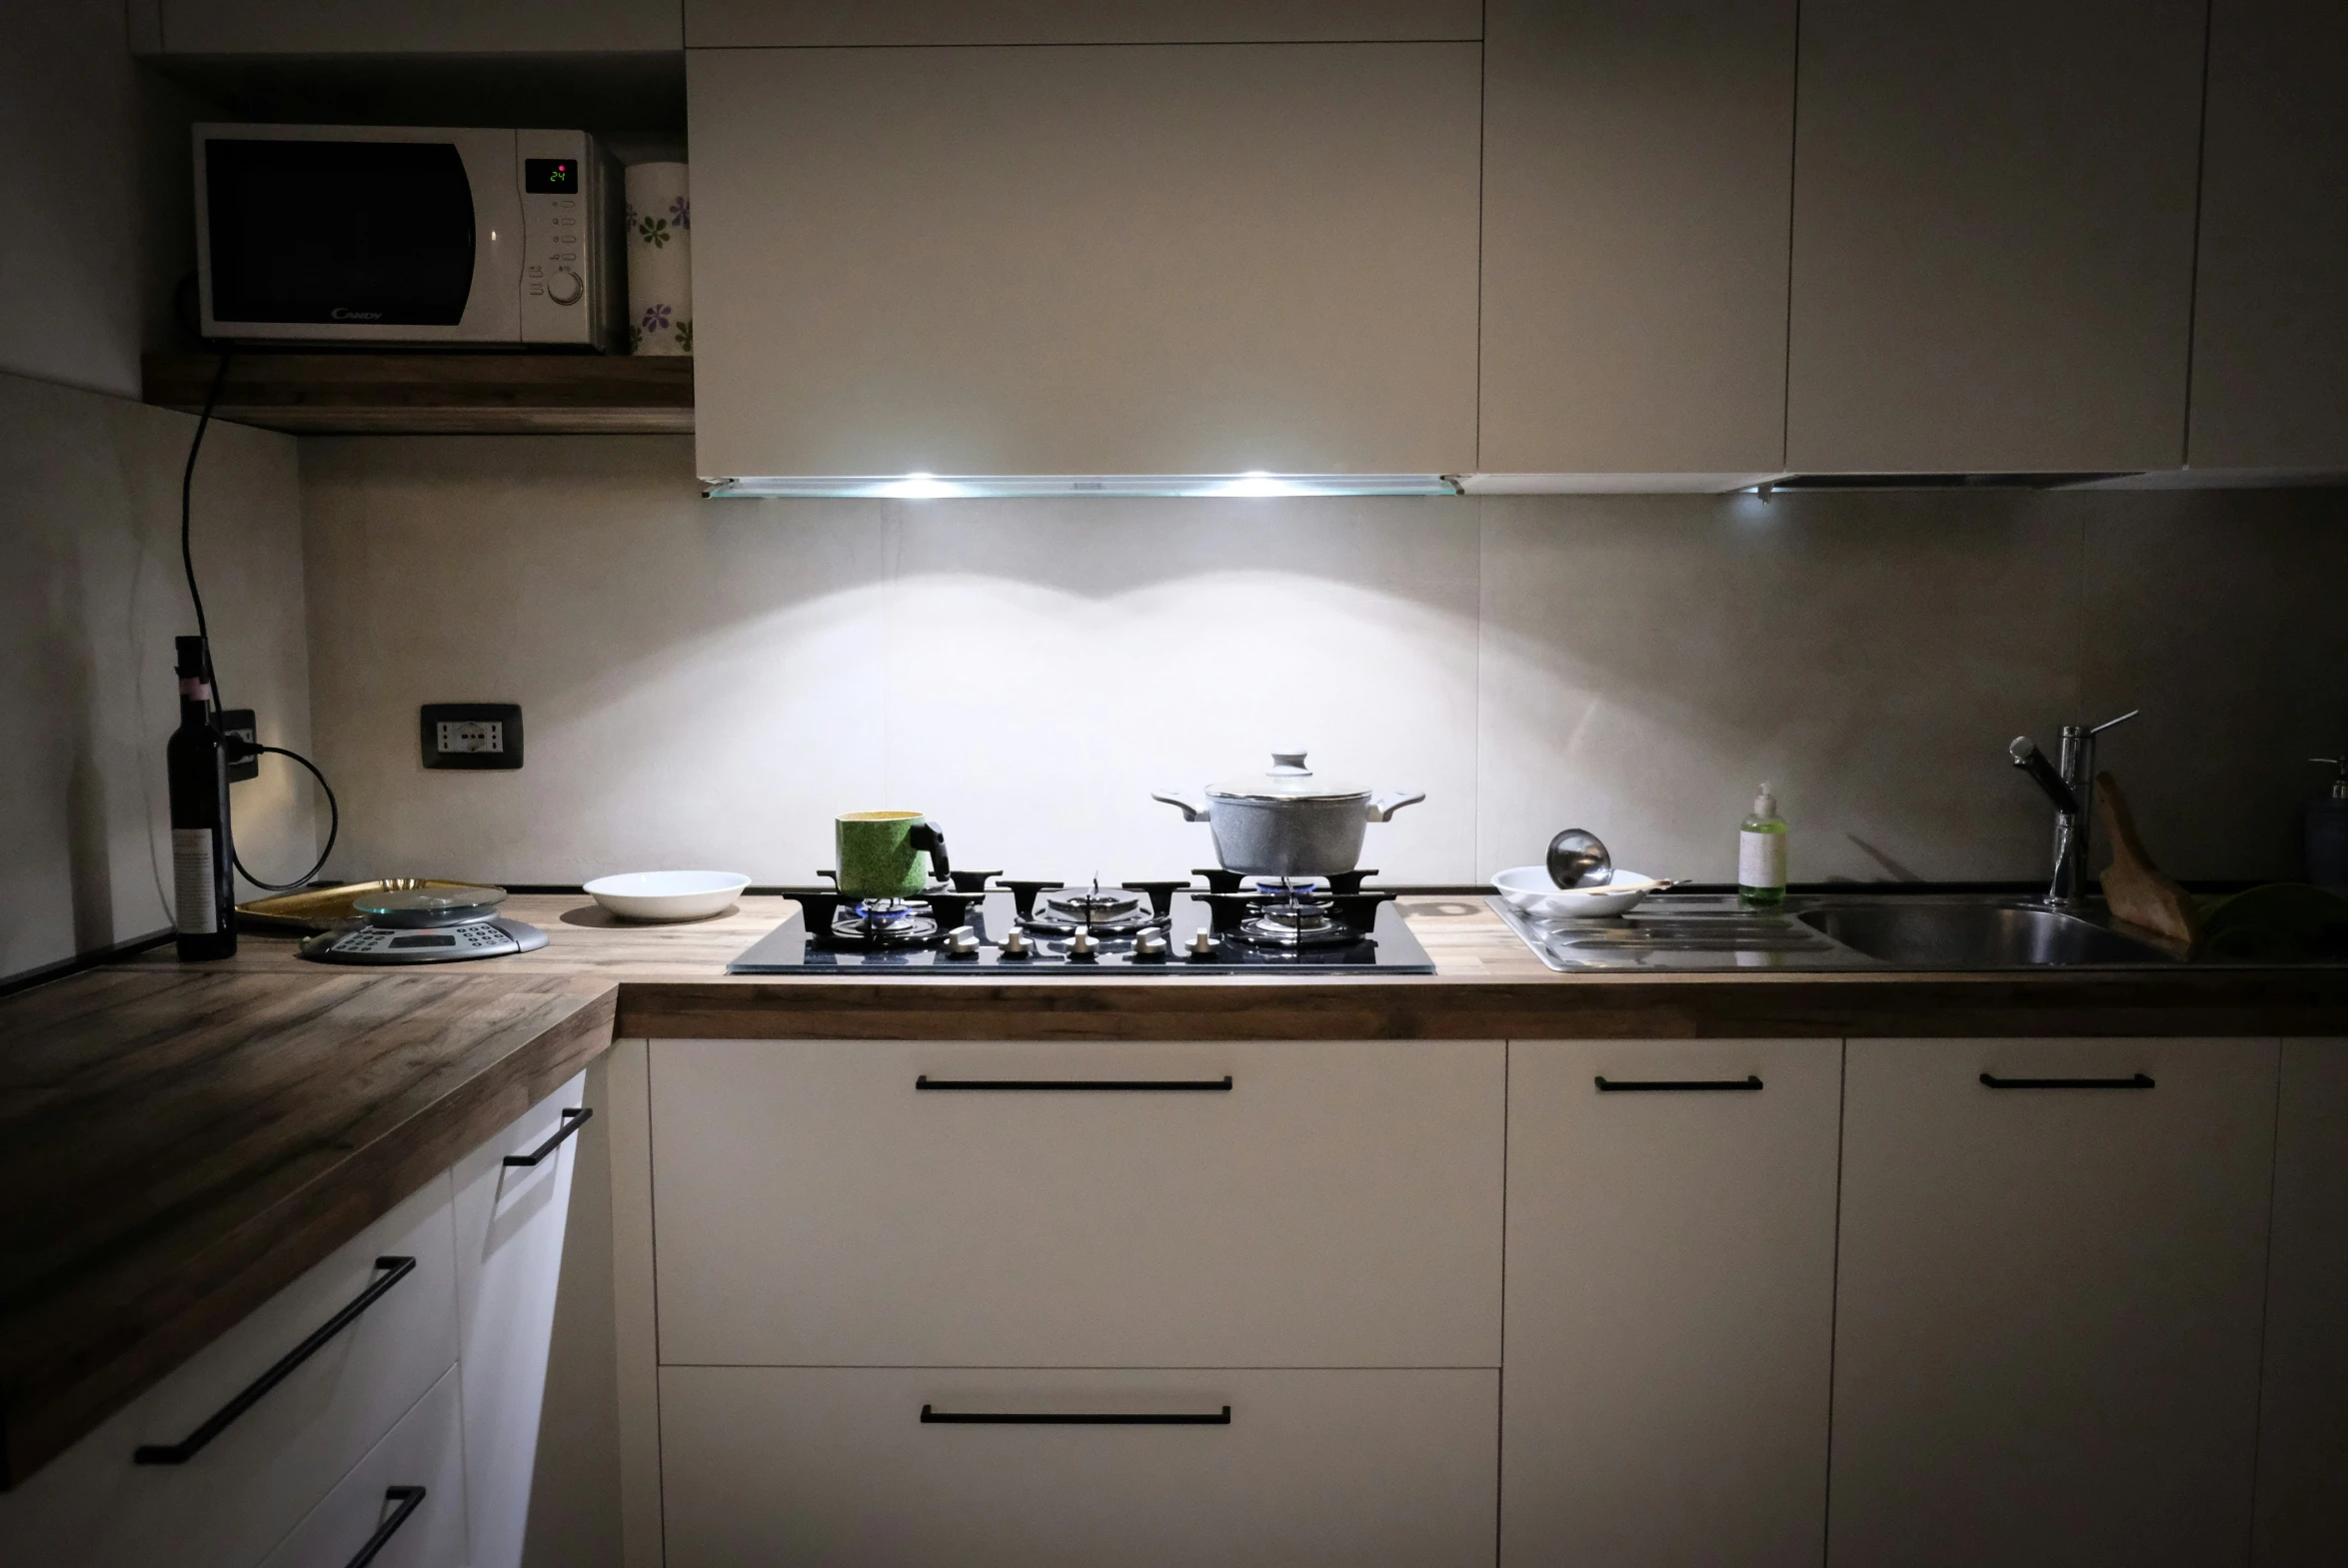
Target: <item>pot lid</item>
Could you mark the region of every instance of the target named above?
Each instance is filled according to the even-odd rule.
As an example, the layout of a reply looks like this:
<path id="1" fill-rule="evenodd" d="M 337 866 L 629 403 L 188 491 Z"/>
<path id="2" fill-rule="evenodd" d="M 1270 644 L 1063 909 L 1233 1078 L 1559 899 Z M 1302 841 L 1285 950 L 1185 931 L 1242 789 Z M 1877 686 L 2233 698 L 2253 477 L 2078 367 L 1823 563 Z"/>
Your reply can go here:
<path id="1" fill-rule="evenodd" d="M 1304 751 L 1272 753 L 1272 767 L 1264 773 L 1221 781 L 1207 787 L 1211 796 L 1227 798 L 1318 800 L 1350 798 L 1366 800 L 1370 791 L 1366 787 L 1316 775 L 1307 766 Z"/>
<path id="2" fill-rule="evenodd" d="M 373 891 L 356 895 L 351 905 L 361 913 L 392 915 L 436 914 L 495 907 L 507 897 L 505 888 L 473 885 L 435 886 Z"/>

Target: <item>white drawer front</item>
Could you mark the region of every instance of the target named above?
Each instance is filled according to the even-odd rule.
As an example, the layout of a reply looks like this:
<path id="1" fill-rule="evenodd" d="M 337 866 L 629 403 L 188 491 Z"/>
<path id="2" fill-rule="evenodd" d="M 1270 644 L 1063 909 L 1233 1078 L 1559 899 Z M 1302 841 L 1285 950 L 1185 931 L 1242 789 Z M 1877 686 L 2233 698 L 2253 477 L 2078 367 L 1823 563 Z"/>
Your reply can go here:
<path id="1" fill-rule="evenodd" d="M 797 1568 L 1079 1568 L 1222 1567 L 1487 1568 L 1493 1558 L 1497 1430 L 1497 1374 L 1484 1370 L 1038 1372 L 878 1369 L 667 1367 L 661 1375 L 668 1568 L 733 1568 L 750 1563 L 791 1563 Z M 1228 1406 L 1228 1425 L 1056 1425 L 924 1424 L 924 1405 L 941 1414 L 1215 1413 Z"/>
<path id="2" fill-rule="evenodd" d="M 114 1568 L 252 1568 L 455 1363 L 457 1341 L 449 1180 L 444 1173 L 415 1193 L 0 1501 L 0 1561 Z M 174 1466 L 134 1465 L 138 1445 L 178 1443 L 379 1277 L 373 1261 L 384 1255 L 416 1257 L 417 1265 L 359 1317 L 185 1463 Z"/>
<path id="3" fill-rule="evenodd" d="M 387 1526 L 392 1527 L 371 1561 L 371 1568 L 464 1568 L 468 1561 L 458 1372 L 451 1368 L 404 1418 L 368 1453 L 270 1555 L 261 1568 L 338 1568 L 351 1562 Z M 423 1495 L 399 1518 L 408 1499 L 393 1493 L 423 1487 Z"/>
<path id="4" fill-rule="evenodd" d="M 653 1042 L 651 1072 L 660 1351 L 664 1362 L 781 1365 L 1130 1366 L 1494 1366 L 1498 1361 L 1504 1054 L 1500 1041 L 1260 1042 L 1156 1044 L 696 1040 Z M 939 1084 L 1127 1081 L 1220 1084 L 1228 1089 L 972 1089 Z"/>

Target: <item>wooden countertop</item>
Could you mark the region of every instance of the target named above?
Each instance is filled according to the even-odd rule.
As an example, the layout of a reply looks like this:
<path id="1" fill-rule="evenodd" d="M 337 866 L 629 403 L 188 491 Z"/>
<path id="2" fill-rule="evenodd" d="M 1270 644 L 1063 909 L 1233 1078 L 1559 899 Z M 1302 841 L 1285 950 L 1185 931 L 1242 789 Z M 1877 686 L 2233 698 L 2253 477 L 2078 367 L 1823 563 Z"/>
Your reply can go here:
<path id="1" fill-rule="evenodd" d="M 1253 1038 L 2076 1034 L 2253 1035 L 2348 1033 L 2348 969 L 2168 968 L 2130 971 L 1554 974 L 1476 897 L 1409 897 L 1402 909 L 1438 966 L 1433 976 L 1348 977 L 872 979 L 725 975 L 724 964 L 795 911 L 784 898 L 750 897 L 720 918 L 679 926 L 623 926 L 582 896 L 515 896 L 506 910 L 549 931 L 544 950 L 476 963 L 393 968 L 330 967 L 299 959 L 292 939 L 248 936 L 228 963 L 181 966 L 166 948 L 0 1000 L 0 1454 L 9 1477 L 26 1474 L 592 1059 L 613 1037 Z"/>

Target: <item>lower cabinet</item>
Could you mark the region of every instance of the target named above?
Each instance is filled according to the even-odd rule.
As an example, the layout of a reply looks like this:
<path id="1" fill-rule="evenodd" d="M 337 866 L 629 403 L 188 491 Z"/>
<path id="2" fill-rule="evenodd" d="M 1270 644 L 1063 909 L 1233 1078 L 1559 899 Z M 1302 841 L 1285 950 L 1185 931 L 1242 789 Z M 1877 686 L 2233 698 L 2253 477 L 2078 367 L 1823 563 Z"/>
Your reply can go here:
<path id="1" fill-rule="evenodd" d="M 2348 1038 L 2284 1041 L 2278 1118 L 2273 1220 L 2260 1425 L 2254 1568 L 2334 1568 L 2348 1561 Z"/>
<path id="2" fill-rule="evenodd" d="M 1722 1564 L 1816 1568 L 1824 1547 L 1842 1045 L 1840 1040 L 1513 1042 L 1510 1048 L 1501 1562 L 1509 1568 Z"/>
<path id="3" fill-rule="evenodd" d="M 668 1568 L 725 1568 L 783 1562 L 803 1568 L 1182 1568 L 1211 1563 L 1231 1568 L 1479 1568 L 1492 1562 L 1498 1389 L 1492 1370 L 1040 1371 L 669 1366 L 660 1375 Z"/>
<path id="4" fill-rule="evenodd" d="M 2243 1561 L 2249 1543 L 2278 1058 L 2274 1039 L 1936 1040 L 1852 1040 L 1847 1047 L 1841 1237 L 1838 1267 L 1828 1562 L 1850 1568 L 2004 1565 L 2204 1565 Z"/>
<path id="5" fill-rule="evenodd" d="M 467 1568 L 465 1446 L 460 1429 L 459 1372 L 452 1367 L 265 1560 L 262 1568 L 334 1568 L 363 1561 L 375 1568 Z"/>

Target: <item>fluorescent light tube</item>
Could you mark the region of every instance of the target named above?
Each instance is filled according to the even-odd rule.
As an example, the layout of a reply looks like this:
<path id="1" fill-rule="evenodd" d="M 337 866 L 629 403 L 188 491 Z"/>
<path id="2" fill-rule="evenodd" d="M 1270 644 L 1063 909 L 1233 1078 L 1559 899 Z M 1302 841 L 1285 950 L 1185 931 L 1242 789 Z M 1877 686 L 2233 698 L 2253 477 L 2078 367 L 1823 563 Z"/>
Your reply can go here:
<path id="1" fill-rule="evenodd" d="M 1449 496 L 1461 493 L 1454 477 L 1438 475 L 1305 475 L 1256 472 L 1224 475 L 1006 476 L 941 476 L 922 472 L 895 476 L 750 476 L 704 480 L 706 496 L 723 499 L 862 498 L 907 499 L 1038 497 L 1285 497 L 1316 496 Z"/>

